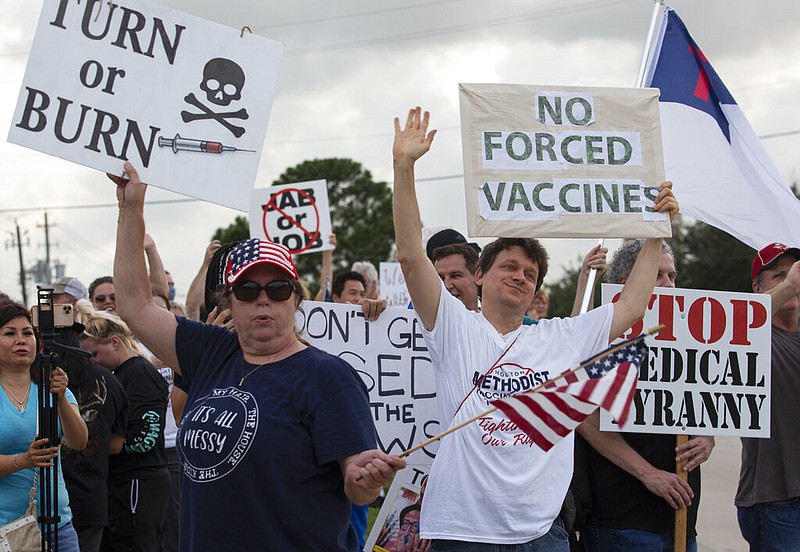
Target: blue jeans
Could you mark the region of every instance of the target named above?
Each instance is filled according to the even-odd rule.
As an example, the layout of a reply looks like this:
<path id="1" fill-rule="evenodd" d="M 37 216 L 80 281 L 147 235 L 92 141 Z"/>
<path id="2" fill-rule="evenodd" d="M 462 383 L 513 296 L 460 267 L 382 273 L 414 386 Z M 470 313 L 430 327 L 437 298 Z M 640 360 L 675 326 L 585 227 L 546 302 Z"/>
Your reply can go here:
<path id="1" fill-rule="evenodd" d="M 569 545 L 568 536 L 561 519 L 557 517 L 547 534 L 527 543 L 506 545 L 447 540 L 431 540 L 430 552 L 569 552 Z"/>
<path id="2" fill-rule="evenodd" d="M 787 501 L 757 504 L 751 507 L 738 507 L 737 512 L 738 522 L 743 537 L 749 543 L 751 552 L 793 552 L 800 551 L 800 497 Z"/>
<path id="3" fill-rule="evenodd" d="M 58 552 L 80 552 L 77 534 L 71 522 L 70 521 L 57 529 Z M 48 543 L 52 549 L 55 549 L 52 544 L 51 540 L 48 535 Z"/>
<path id="4" fill-rule="evenodd" d="M 639 552 L 674 552 L 673 533 L 661 533 L 629 529 L 614 529 L 592 521 L 581 533 L 581 541 L 586 552 L 620 552 L 624 551 Z M 687 538 L 686 547 L 687 552 L 697 552 L 696 538 Z"/>

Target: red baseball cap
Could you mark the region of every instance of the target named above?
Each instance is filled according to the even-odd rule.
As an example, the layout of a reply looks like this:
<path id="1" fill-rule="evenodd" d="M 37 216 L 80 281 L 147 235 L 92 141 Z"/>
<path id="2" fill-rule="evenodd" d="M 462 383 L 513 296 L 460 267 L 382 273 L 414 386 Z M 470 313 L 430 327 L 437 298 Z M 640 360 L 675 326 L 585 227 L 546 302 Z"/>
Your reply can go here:
<path id="1" fill-rule="evenodd" d="M 782 255 L 787 253 L 792 254 L 795 258 L 800 260 L 800 249 L 788 246 L 779 242 L 775 242 L 759 250 L 752 263 L 751 272 L 751 277 L 754 281 L 762 271 L 777 260 Z"/>

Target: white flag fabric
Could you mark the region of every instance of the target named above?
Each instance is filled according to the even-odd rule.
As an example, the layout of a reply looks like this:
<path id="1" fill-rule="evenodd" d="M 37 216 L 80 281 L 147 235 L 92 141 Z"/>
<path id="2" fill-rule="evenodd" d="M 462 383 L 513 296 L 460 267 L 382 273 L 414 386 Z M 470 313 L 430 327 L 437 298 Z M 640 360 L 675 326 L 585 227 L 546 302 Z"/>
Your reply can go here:
<path id="1" fill-rule="evenodd" d="M 674 189 L 683 213 L 723 230 L 757 250 L 776 241 L 800 247 L 800 202 L 780 175 L 739 107 L 676 13 L 670 7 L 662 19 L 655 50 L 646 78 L 646 85 L 661 89 L 660 106 L 666 177 L 674 182 Z"/>

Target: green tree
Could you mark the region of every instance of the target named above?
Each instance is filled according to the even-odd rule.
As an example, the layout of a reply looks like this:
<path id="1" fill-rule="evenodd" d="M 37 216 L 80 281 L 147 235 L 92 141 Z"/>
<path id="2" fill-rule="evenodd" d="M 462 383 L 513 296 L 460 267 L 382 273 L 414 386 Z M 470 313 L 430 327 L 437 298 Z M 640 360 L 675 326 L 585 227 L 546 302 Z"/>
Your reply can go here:
<path id="1" fill-rule="evenodd" d="M 544 286 L 549 295 L 549 308 L 548 315 L 551 317 L 568 317 L 572 310 L 582 258 L 578 258 L 573 262 L 568 265 L 563 267 L 564 271 L 563 276 L 554 282 L 549 282 Z"/>
<path id="2" fill-rule="evenodd" d="M 694 222 L 680 226 L 673 226 L 673 237 L 669 242 L 674 252 L 678 274 L 677 285 L 682 288 L 718 291 L 751 292 L 750 267 L 756 251 L 723 231 L 701 222 Z M 548 282 L 546 288 L 550 296 L 550 316 L 559 317 L 569 316 L 573 304 L 581 262 L 580 257 L 565 267 L 563 275 L 557 280 Z M 600 293 L 598 288 L 595 294 L 595 307 L 600 303 Z M 609 252 L 608 262 L 613 258 L 614 250 Z M 607 281 L 602 277 L 601 282 Z"/>
<path id="3" fill-rule="evenodd" d="M 679 226 L 670 243 L 674 250 L 678 274 L 677 285 L 683 288 L 741 292 L 751 292 L 750 267 L 756 251 L 721 230 L 701 222 Z"/>
<path id="4" fill-rule="evenodd" d="M 217 229 L 212 236 L 212 240 L 216 239 L 223 243 L 235 241 L 245 240 L 249 238 L 249 226 L 248 219 L 243 216 L 236 216 L 233 223 L 226 227 Z"/>
<path id="5" fill-rule="evenodd" d="M 288 169 L 272 184 L 276 186 L 323 179 L 327 180 L 328 193 L 333 231 L 337 237 L 337 246 L 333 256 L 334 273 L 347 269 L 356 261 L 367 260 L 378 266 L 379 262 L 387 260 L 394 243 L 391 190 L 385 182 L 374 182 L 370 172 L 363 168 L 361 164 L 350 159 L 338 158 L 308 160 Z M 321 253 L 297 255 L 294 260 L 301 276 L 309 286 L 313 296 L 318 288 L 321 263 Z M 238 215 L 234 222 L 226 228 L 218 228 L 213 237 L 224 242 L 236 239 L 246 239 L 249 234 L 247 219 Z M 322 236 L 323 241 L 327 242 L 329 236 Z"/>

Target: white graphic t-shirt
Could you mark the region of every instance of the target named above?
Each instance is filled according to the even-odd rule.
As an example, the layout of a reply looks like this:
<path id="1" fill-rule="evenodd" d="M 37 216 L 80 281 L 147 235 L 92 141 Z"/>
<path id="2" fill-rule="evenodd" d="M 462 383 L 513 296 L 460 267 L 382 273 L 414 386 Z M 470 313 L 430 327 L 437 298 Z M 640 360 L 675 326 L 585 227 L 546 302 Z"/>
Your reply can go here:
<path id="1" fill-rule="evenodd" d="M 573 434 L 567 436 L 546 453 L 537 447 L 526 434 L 500 412 L 496 411 L 443 438 L 431 470 L 421 514 L 421 537 L 429 539 L 444 539 L 503 544 L 525 543 L 546 534 L 558 515 L 571 479 L 573 464 Z M 490 409 L 489 401 L 520 393 L 579 365 L 581 361 L 607 347 L 613 314 L 613 305 L 604 306 L 574 318 L 541 320 L 537 325 L 523 326 L 507 335 L 500 335 L 483 315 L 468 310 L 442 286 L 436 324 L 432 332 L 423 331 L 436 374 L 437 398 L 443 423 L 450 426 Z M 485 374 L 480 384 L 473 392 L 474 384 Z M 496 360 L 513 344 L 495 367 Z"/>

